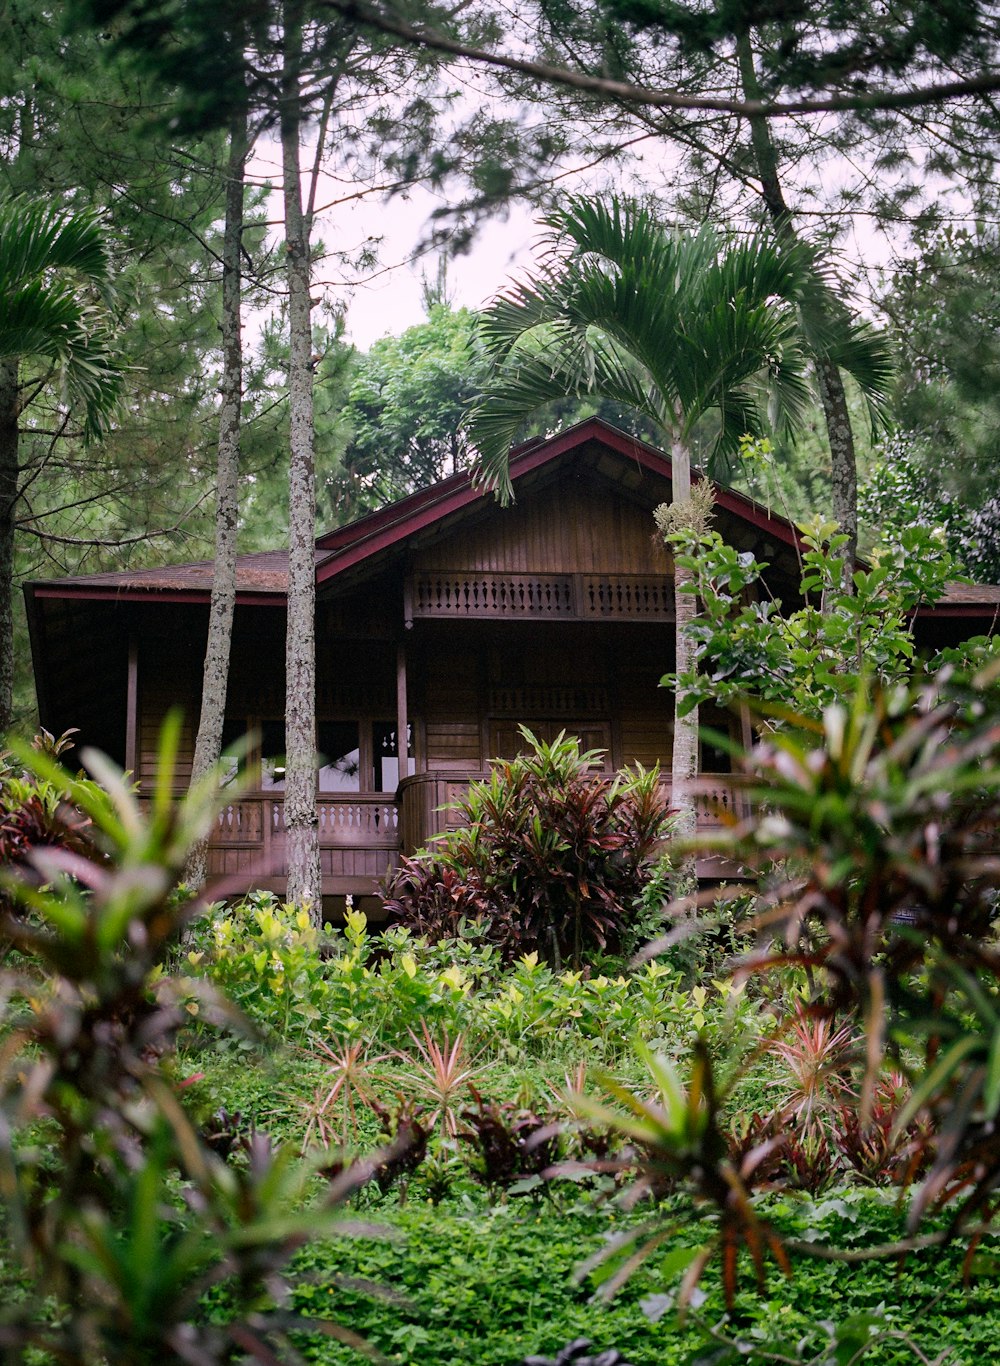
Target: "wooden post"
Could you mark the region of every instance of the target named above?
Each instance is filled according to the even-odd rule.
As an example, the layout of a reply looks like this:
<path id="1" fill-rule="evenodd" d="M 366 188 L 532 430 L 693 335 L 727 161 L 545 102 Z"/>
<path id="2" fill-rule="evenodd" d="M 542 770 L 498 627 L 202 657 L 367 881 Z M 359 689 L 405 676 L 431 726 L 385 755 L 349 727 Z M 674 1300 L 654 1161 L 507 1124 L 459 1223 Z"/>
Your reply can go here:
<path id="1" fill-rule="evenodd" d="M 396 671 L 397 691 L 397 750 L 400 780 L 410 775 L 407 737 L 408 733 L 407 685 L 405 644 L 400 642 L 397 647 L 397 667 Z"/>
<path id="2" fill-rule="evenodd" d="M 130 634 L 128 643 L 125 754 L 125 767 L 135 781 L 138 776 L 137 770 L 138 748 L 138 648 L 136 638 Z"/>
<path id="3" fill-rule="evenodd" d="M 745 756 L 749 754 L 753 744 L 753 735 L 749 705 L 742 701 L 739 705 L 740 737 L 740 742 Z M 742 820 L 749 814 L 747 801 L 738 784 L 734 793 L 734 810 Z"/>

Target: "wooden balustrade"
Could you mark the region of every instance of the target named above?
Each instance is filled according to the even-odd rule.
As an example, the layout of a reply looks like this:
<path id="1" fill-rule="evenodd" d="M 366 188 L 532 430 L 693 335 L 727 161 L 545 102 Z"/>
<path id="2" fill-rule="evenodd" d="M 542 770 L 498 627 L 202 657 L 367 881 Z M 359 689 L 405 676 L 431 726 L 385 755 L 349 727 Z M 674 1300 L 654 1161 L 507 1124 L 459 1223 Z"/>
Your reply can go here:
<path id="1" fill-rule="evenodd" d="M 324 895 L 373 892 L 380 878 L 396 860 L 400 846 L 400 813 L 395 801 L 381 794 L 356 794 L 340 797 L 321 797 L 316 805 Z M 246 874 L 249 884 L 283 893 L 287 867 L 284 799 L 282 793 L 256 793 L 242 796 L 221 809 L 210 845 L 210 870 L 213 875 L 237 879 Z"/>
<path id="2" fill-rule="evenodd" d="M 320 798 L 317 805 L 320 846 L 370 846 L 396 848 L 399 843 L 399 810 L 395 802 L 385 796 L 362 794 L 348 797 Z M 281 794 L 254 795 L 242 797 L 222 808 L 210 843 L 221 846 L 241 846 L 262 845 L 285 837 L 284 800 Z"/>
<path id="3" fill-rule="evenodd" d="M 489 775 L 479 772 L 413 774 L 401 782 L 398 803 L 380 794 L 360 794 L 320 798 L 317 810 L 324 894 L 374 891 L 378 881 L 401 853 L 411 854 L 435 834 L 459 825 L 461 816 L 451 806 L 466 794 L 470 782 Z M 213 874 L 238 878 L 245 873 L 254 886 L 269 886 L 280 893 L 287 869 L 283 795 L 279 793 L 253 793 L 236 798 L 221 810 L 210 844 L 210 867 Z M 746 815 L 746 802 L 739 780 L 731 775 L 700 775 L 693 784 L 698 825 L 709 829 L 732 817 L 739 819 Z M 667 778 L 663 784 L 669 803 L 670 783 Z"/>
<path id="4" fill-rule="evenodd" d="M 493 619 L 586 621 L 595 619 L 672 621 L 675 615 L 672 579 L 639 574 L 530 573 L 505 573 L 486 571 L 452 571 L 414 575 L 405 582 L 405 619 L 409 626 L 416 619 Z"/>
<path id="5" fill-rule="evenodd" d="M 401 848 L 404 853 L 411 853 L 427 841 L 429 835 L 456 828 L 461 823 L 459 813 L 450 808 L 466 794 L 470 782 L 488 777 L 486 772 L 443 773 L 439 772 L 415 775 L 404 780 L 400 787 L 401 829 Z M 717 828 L 732 819 L 743 819 L 748 812 L 740 776 L 728 774 L 702 774 L 695 779 L 692 785 L 697 821 L 701 829 Z M 671 782 L 668 776 L 661 783 L 668 805 L 671 797 Z"/>

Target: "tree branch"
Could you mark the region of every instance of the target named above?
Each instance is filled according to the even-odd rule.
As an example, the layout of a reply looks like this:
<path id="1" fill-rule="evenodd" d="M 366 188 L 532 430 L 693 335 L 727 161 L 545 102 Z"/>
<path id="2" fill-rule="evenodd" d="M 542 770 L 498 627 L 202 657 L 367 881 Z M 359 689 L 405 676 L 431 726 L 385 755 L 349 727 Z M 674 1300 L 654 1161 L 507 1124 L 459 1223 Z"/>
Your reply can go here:
<path id="1" fill-rule="evenodd" d="M 453 39 L 434 29 L 420 28 L 377 10 L 361 0 L 322 0 L 322 7 L 334 11 L 342 17 L 422 47 L 483 64 L 628 103 L 681 110 L 700 110 L 734 114 L 743 117 L 779 118 L 799 114 L 901 109 L 941 102 L 1000 90 L 1000 70 L 984 71 L 974 77 L 932 84 L 911 89 L 782 101 L 751 100 L 687 95 L 674 90 L 656 90 L 623 81 L 578 72 L 547 63 L 490 51 Z"/>
<path id="2" fill-rule="evenodd" d="M 115 548 L 136 544 L 161 537 L 175 534 L 183 529 L 185 522 L 209 496 L 212 490 L 208 490 L 191 505 L 173 526 L 145 532 L 132 537 L 107 539 L 97 538 L 81 538 L 71 537 L 45 531 L 27 522 L 19 523 L 19 529 L 33 535 L 43 541 L 66 545 L 100 548 Z"/>

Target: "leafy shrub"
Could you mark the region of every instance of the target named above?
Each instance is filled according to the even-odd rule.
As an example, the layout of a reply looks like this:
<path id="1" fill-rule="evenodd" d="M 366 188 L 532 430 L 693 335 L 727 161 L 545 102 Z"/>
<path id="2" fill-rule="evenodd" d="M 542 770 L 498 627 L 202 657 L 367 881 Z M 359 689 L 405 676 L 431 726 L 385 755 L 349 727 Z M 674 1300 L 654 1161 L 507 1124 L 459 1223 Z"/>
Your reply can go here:
<path id="1" fill-rule="evenodd" d="M 193 1120 L 162 1062 L 186 1018 L 184 992 L 161 969 L 184 924 L 185 910 L 173 893 L 191 844 L 205 835 L 216 818 L 214 794 L 199 786 L 178 804 L 169 796 L 179 727 L 175 719 L 164 732 L 160 776 L 148 815 L 144 815 L 128 785 L 100 756 L 84 757 L 110 790 L 72 778 L 43 753 L 21 753 L 25 765 L 90 822 L 102 852 L 34 847 L 27 855 L 28 877 L 17 867 L 4 869 L 4 885 L 32 919 L 0 909 L 0 930 L 34 968 L 31 978 L 5 973 L 0 986 L 10 1009 L 0 1076 L 0 1168 L 10 1244 L 31 1279 L 32 1292 L 7 1312 L 0 1326 L 0 1346 L 5 1360 L 54 1359 L 72 1366 L 198 1362 L 214 1366 L 246 1353 L 271 1361 L 290 1329 L 309 1327 L 274 1304 L 288 1261 L 310 1236 L 334 1232 L 337 1202 L 367 1173 L 360 1168 L 333 1185 L 318 1206 L 308 1204 L 313 1168 L 274 1148 L 262 1132 L 238 1135 L 235 1117 L 223 1116 L 206 1132 Z M 226 1314 L 210 1321 L 200 1301 L 212 1285 L 225 1289 Z M 238 1146 L 242 1161 L 225 1161 Z"/>
<path id="2" fill-rule="evenodd" d="M 691 907 L 691 898 L 684 895 L 687 885 L 683 859 L 678 859 L 678 852 L 668 844 L 646 873 L 634 917 L 627 929 L 623 942 L 623 952 L 630 957 L 645 957 L 651 950 L 660 962 L 668 964 L 690 981 L 701 981 L 724 974 L 738 957 L 753 946 L 753 935 L 747 928 L 753 916 L 757 897 L 749 890 L 741 894 L 730 888 L 726 894 L 711 899 L 703 893 Z"/>
<path id="3" fill-rule="evenodd" d="M 1000 959 L 993 930 L 1000 884 L 1000 726 L 997 703 L 1000 662 L 995 659 L 972 678 L 946 673 L 917 691 L 859 685 L 850 705 L 830 704 L 819 721 L 793 717 L 749 758 L 756 814 L 739 829 L 694 842 L 701 850 L 724 851 L 761 873 L 760 944 L 738 966 L 741 974 L 800 973 L 805 996 L 789 1035 L 773 1046 L 798 1081 L 736 1146 L 727 1142 L 720 1114 L 727 1090 L 703 1041 L 695 1043 L 686 1086 L 665 1060 L 647 1054 L 654 1098 L 611 1086 L 625 1113 L 580 1099 L 579 1112 L 642 1144 L 639 1180 L 650 1188 L 668 1175 L 709 1209 L 714 1230 L 683 1282 L 688 1295 L 714 1251 L 720 1255 L 726 1299 L 735 1297 L 740 1249 L 747 1251 L 760 1285 L 768 1255 L 787 1270 L 788 1250 L 760 1211 L 759 1196 L 776 1178 L 815 1192 L 848 1163 L 866 1176 L 911 1179 L 927 1168 L 909 1208 L 911 1232 L 928 1214 L 947 1210 L 948 1225 L 923 1239 L 942 1243 L 967 1231 L 973 1218 L 994 1219 L 1000 1166 Z M 670 1230 L 653 1220 L 623 1265 L 622 1274 L 659 1246 Z M 882 1078 L 887 1057 L 912 1088 L 902 1103 L 886 1097 Z M 842 1118 L 856 1091 L 857 1125 Z"/>
<path id="4" fill-rule="evenodd" d="M 321 958 L 326 939 L 313 923 L 306 909 L 281 904 L 271 892 L 253 892 L 232 908 L 212 907 L 193 925 L 186 967 L 197 970 L 207 963 L 214 982 L 258 1024 L 287 1038 L 298 1027 L 310 1028 L 326 1015 L 331 991 Z"/>
<path id="5" fill-rule="evenodd" d="M 548 745 L 521 728 L 533 751 L 514 760 L 495 763 L 488 780 L 474 784 L 456 808 L 464 825 L 436 841 L 433 848 L 409 860 L 385 882 L 386 909 L 400 922 L 433 940 L 453 935 L 463 922 L 474 922 L 488 941 L 499 946 L 506 963 L 533 951 L 557 968 L 565 961 L 579 967 L 587 950 L 621 950 L 648 864 L 667 831 L 668 816 L 656 770 L 624 771 L 613 783 L 592 771 L 599 752 L 580 753 L 579 742 L 562 735 Z"/>
<path id="6" fill-rule="evenodd" d="M 493 1192 L 505 1190 L 519 1182 L 524 1189 L 540 1184 L 543 1176 L 558 1161 L 561 1149 L 560 1134 L 562 1125 L 555 1115 L 540 1116 L 511 1102 L 486 1101 L 475 1088 L 471 1088 L 475 1104 L 462 1112 L 463 1131 L 461 1136 L 473 1146 L 476 1158 L 473 1170 L 479 1180 Z"/>
<path id="7" fill-rule="evenodd" d="M 0 756 L 0 866 L 10 870 L 16 868 L 22 878 L 39 880 L 33 871 L 32 851 L 48 848 L 62 848 L 87 857 L 96 855 L 95 837 L 98 833 L 92 821 L 80 807 L 68 801 L 63 786 L 32 769 L 29 757 L 24 765 L 18 763 L 14 754 L 8 751 Z M 71 730 L 57 739 L 43 729 L 33 738 L 32 752 L 57 761 L 73 746 Z M 100 788 L 80 776 L 77 780 L 81 790 L 99 800 Z M 0 896 L 9 909 L 16 904 L 0 887 Z"/>
<path id="8" fill-rule="evenodd" d="M 724 543 L 718 533 L 676 533 L 670 537 L 679 563 L 692 573 L 689 591 L 697 594 L 701 609 L 692 627 L 694 658 L 691 670 L 678 680 L 669 675 L 662 681 L 682 687 L 688 709 L 710 699 L 724 705 L 751 698 L 772 718 L 787 711 L 819 718 L 828 705 L 848 702 L 860 678 L 873 678 L 885 688 L 908 683 L 923 670 L 916 668 L 912 624 L 916 607 L 939 600 L 960 571 L 940 532 L 916 525 L 901 530 L 896 543 L 871 552 L 871 567 L 857 569 L 849 586 L 843 582 L 847 537 L 818 516 L 799 528 L 804 545 L 801 589 L 806 602 L 800 609 L 783 612 L 781 602 L 767 597 L 747 603 L 746 588 L 758 581 L 766 565 Z"/>

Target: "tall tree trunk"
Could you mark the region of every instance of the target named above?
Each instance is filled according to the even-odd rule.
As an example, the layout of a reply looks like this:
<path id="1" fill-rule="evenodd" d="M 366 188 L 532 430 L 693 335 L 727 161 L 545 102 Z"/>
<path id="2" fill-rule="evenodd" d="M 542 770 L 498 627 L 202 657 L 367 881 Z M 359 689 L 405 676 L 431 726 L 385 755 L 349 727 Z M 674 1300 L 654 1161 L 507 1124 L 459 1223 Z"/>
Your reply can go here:
<path id="1" fill-rule="evenodd" d="M 818 355 L 814 358 L 820 398 L 830 445 L 833 516 L 849 539 L 845 551 L 845 587 L 849 588 L 855 565 L 858 532 L 856 451 L 843 381 L 839 368 L 831 361 Z M 765 207 L 777 234 L 793 241 L 795 236 L 791 213 L 783 194 L 776 152 L 768 118 L 750 115 L 749 120 L 751 141 Z M 743 33 L 737 41 L 737 56 L 743 93 L 746 99 L 759 100 L 763 96 L 757 77 L 749 33 Z"/>
<path id="2" fill-rule="evenodd" d="M 8 732 L 13 720 L 14 649 L 14 562 L 15 510 L 18 496 L 19 466 L 19 399 L 18 366 L 15 361 L 0 361 L 0 736 Z"/>
<path id="3" fill-rule="evenodd" d="M 231 121 L 225 202 L 225 225 L 222 255 L 222 345 L 223 363 L 217 458 L 217 490 L 215 528 L 215 555 L 200 715 L 191 775 L 192 785 L 205 777 L 220 760 L 228 682 L 233 621 L 235 612 L 242 385 L 242 353 L 241 320 L 242 284 L 241 257 L 243 228 L 245 168 L 248 150 L 247 113 L 245 106 Z M 199 890 L 207 879 L 208 838 L 193 846 L 186 865 L 186 881 Z"/>
<path id="4" fill-rule="evenodd" d="M 288 606 L 287 610 L 285 739 L 286 749 L 285 812 L 288 865 L 287 899 L 311 905 L 316 922 L 322 921 L 321 880 L 318 839 L 315 734 L 316 689 L 315 640 L 315 486 L 309 224 L 303 211 L 300 170 L 302 13 L 298 0 L 286 0 L 284 8 L 284 51 L 281 84 L 281 135 L 289 317 L 289 395 L 290 429 Z"/>
<path id="5" fill-rule="evenodd" d="M 692 782 L 698 772 L 699 719 L 697 706 L 684 716 L 679 715 L 682 700 L 687 696 L 687 691 L 679 683 L 676 688 L 672 754 L 672 805 L 677 811 L 677 828 L 682 839 L 694 835 L 696 823 Z M 698 609 L 695 595 L 683 589 L 694 581 L 691 571 L 678 565 L 674 560 L 675 645 L 675 674 L 679 676 L 691 670 L 693 659 L 692 644 L 688 631 Z M 691 457 L 686 442 L 675 436 L 671 444 L 672 476 L 672 504 L 680 506 L 690 502 L 691 484 Z M 692 868 L 683 870 L 687 880 L 691 880 L 694 872 Z"/>

